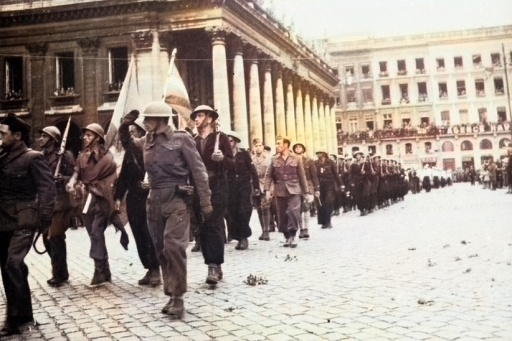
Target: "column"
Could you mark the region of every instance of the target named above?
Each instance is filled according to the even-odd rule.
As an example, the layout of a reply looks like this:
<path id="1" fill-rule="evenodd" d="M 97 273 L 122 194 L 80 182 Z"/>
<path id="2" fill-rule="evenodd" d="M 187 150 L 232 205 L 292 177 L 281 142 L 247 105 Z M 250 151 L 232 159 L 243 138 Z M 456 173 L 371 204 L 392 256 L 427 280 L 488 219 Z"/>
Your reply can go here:
<path id="1" fill-rule="evenodd" d="M 332 132 L 333 134 L 332 126 L 331 113 L 330 108 L 328 103 L 329 99 L 330 98 L 326 97 L 325 96 L 324 103 L 325 121 L 324 119 L 326 130 L 326 139 L 327 141 L 326 146 L 331 153 L 337 155 L 337 149 L 336 149 L 334 144 L 333 143 L 333 137 Z"/>
<path id="2" fill-rule="evenodd" d="M 312 153 L 314 153 L 309 155 L 312 155 L 317 152 L 320 146 L 320 141 L 319 132 L 320 134 L 319 123 L 318 102 L 316 89 L 312 89 L 311 91 L 310 89 L 311 101 L 311 108 L 312 130 L 312 138 L 313 142 L 312 146 L 313 148 Z"/>
<path id="3" fill-rule="evenodd" d="M 251 47 L 249 61 L 250 59 L 249 80 L 249 118 L 250 140 L 251 144 L 254 138 L 258 138 L 263 139 L 262 111 L 261 102 L 260 88 L 259 75 L 259 68 L 256 49 L 252 48 Z"/>
<path id="4" fill-rule="evenodd" d="M 243 54 L 243 42 L 239 39 L 234 40 L 234 49 L 235 57 L 234 55 L 233 74 L 233 122 L 234 130 L 238 133 L 241 139 L 240 147 L 249 148 L 251 144 L 249 140 L 249 131 L 247 115 L 247 102 L 246 95 L 245 78 Z"/>
<path id="5" fill-rule="evenodd" d="M 276 137 L 275 126 L 274 105 L 272 84 L 271 67 L 271 62 L 265 62 L 263 66 L 264 68 L 263 100 L 263 115 L 264 137 L 264 144 L 269 145 L 273 145 Z"/>
<path id="6" fill-rule="evenodd" d="M 131 35 L 136 49 L 136 56 L 137 74 L 139 98 L 142 107 L 148 103 L 154 101 L 161 100 L 163 95 L 163 86 L 167 72 L 168 62 L 168 53 L 166 49 L 161 49 L 159 35 L 156 30 L 139 31 Z"/>
<path id="7" fill-rule="evenodd" d="M 298 142 L 304 143 L 303 139 L 299 141 L 297 134 L 296 118 L 295 113 L 295 106 L 293 94 L 293 85 L 292 81 L 293 81 L 292 75 L 290 70 L 285 70 L 284 75 L 284 82 L 286 89 L 286 119 L 287 131 L 288 135 L 293 143 Z"/>
<path id="8" fill-rule="evenodd" d="M 283 84 L 283 74 L 282 67 L 276 63 L 273 64 L 273 69 L 276 81 L 275 90 L 275 98 L 276 134 L 282 136 L 288 136 L 293 141 L 295 137 L 291 132 L 287 124 L 285 112 L 285 106 Z"/>
<path id="9" fill-rule="evenodd" d="M 291 82 L 296 90 L 295 101 L 296 126 L 297 141 L 304 143 L 306 143 L 305 125 L 304 114 L 304 106 L 303 102 L 301 85 L 301 81 L 299 77 L 294 77 Z"/>
<path id="10" fill-rule="evenodd" d="M 225 40 L 226 36 L 226 32 L 220 28 L 215 28 L 210 30 L 212 46 L 212 58 L 213 80 L 214 104 L 215 109 L 218 111 L 221 130 L 226 131 L 231 130 L 231 120 L 230 105 L 227 64 Z"/>
<path id="11" fill-rule="evenodd" d="M 88 123 L 98 122 L 98 101 L 97 96 L 98 92 L 96 86 L 96 69 L 97 51 L 100 43 L 99 38 L 95 37 L 96 38 L 88 38 L 78 39 L 77 42 L 82 49 L 83 63 L 83 86 L 81 90 L 82 94 L 82 100 L 84 112 L 84 124 L 90 124 Z"/>
<path id="12" fill-rule="evenodd" d="M 34 43 L 26 46 L 27 49 L 30 55 L 30 86 L 31 84 L 30 94 L 27 90 L 26 97 L 30 97 L 30 112 L 32 120 L 32 140 L 35 141 L 36 135 L 40 129 L 44 128 L 45 124 L 45 93 L 46 93 L 44 85 L 45 73 L 45 58 L 48 48 L 47 43 Z"/>
<path id="13" fill-rule="evenodd" d="M 318 115 L 319 119 L 318 124 L 319 133 L 318 137 L 319 145 L 327 150 L 329 149 L 327 145 L 326 131 L 325 116 L 323 101 L 323 95 L 319 93 L 318 96 Z"/>
<path id="14" fill-rule="evenodd" d="M 315 155 L 314 146 L 313 139 L 314 141 L 312 122 L 312 116 L 310 96 L 309 89 L 309 84 L 303 82 L 304 100 L 304 110 L 305 138 L 306 148 L 308 155 L 312 157 Z"/>
<path id="15" fill-rule="evenodd" d="M 334 148 L 336 155 L 338 152 L 338 141 L 337 137 L 336 118 L 336 112 L 334 102 L 335 104 L 335 100 L 334 98 L 331 102 L 330 113 L 331 111 L 331 129 L 333 133 L 333 138 L 332 140 L 334 144 Z"/>

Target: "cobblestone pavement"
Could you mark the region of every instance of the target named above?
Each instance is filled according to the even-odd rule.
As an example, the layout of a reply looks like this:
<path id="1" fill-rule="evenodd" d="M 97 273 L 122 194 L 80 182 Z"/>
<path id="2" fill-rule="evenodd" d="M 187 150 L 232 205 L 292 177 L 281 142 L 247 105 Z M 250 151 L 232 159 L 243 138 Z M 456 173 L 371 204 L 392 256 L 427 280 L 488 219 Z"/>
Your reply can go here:
<path id="1" fill-rule="evenodd" d="M 512 340 L 512 230 L 509 216 L 512 197 L 503 190 L 492 191 L 457 183 L 451 187 L 408 196 L 405 201 L 362 218 L 354 211 L 333 218 L 334 229 L 323 230 L 313 223 L 310 240 L 300 241 L 297 249 L 282 248 L 283 238 L 276 233 L 271 234 L 271 242 L 258 241 L 259 230 L 255 214 L 252 221 L 253 231 L 248 251 L 236 251 L 234 242 L 226 245 L 226 262 L 223 267 L 225 278 L 214 291 L 204 283 L 207 270 L 199 253 L 189 253 L 189 291 L 186 296 L 186 313 L 182 321 L 171 321 L 159 311 L 167 301 L 161 287 L 147 288 L 138 286 L 136 281 L 144 275 L 132 240 L 128 251 L 124 251 L 118 242 L 119 237 L 110 226 L 107 232 L 113 278 L 111 283 L 95 288 L 87 287 L 93 273 L 93 262 L 88 257 L 89 240 L 84 228 L 68 231 L 69 262 L 71 278 L 69 284 L 60 288 L 51 288 L 46 284 L 50 271 L 49 258 L 31 252 L 27 258 L 30 274 L 34 310 L 39 326 L 24 330 L 22 335 L 9 339 L 46 340 L 263 340 L 454 340 Z M 249 275 L 262 276 L 268 283 L 254 286 L 244 283 Z M 5 298 L 1 295 L 0 310 L 5 311 Z"/>

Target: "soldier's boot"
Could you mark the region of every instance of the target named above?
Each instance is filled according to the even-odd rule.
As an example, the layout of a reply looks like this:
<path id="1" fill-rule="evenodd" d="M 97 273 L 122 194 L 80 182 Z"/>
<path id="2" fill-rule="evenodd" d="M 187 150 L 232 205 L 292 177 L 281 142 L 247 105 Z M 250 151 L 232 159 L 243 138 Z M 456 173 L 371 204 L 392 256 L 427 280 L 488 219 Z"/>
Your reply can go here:
<path id="1" fill-rule="evenodd" d="M 269 233 L 270 229 L 270 218 L 271 214 L 270 210 L 263 210 L 262 215 L 262 225 L 263 223 L 262 230 L 263 232 L 261 236 L 260 240 L 269 241 L 270 239 Z"/>
<path id="2" fill-rule="evenodd" d="M 216 285 L 220 279 L 220 266 L 216 264 L 209 264 L 208 267 L 208 274 L 206 279 L 206 283 L 212 285 Z"/>
<path id="3" fill-rule="evenodd" d="M 182 297 L 171 297 L 169 301 L 162 309 L 161 312 L 170 316 L 174 319 L 181 319 L 184 313 L 184 302 Z"/>
<path id="4" fill-rule="evenodd" d="M 52 269 L 53 277 L 46 282 L 51 286 L 58 287 L 65 283 L 69 278 L 67 263 L 67 252 L 65 240 L 65 234 L 60 236 L 54 236 L 48 241 L 51 246 L 52 254 L 51 256 L 52 260 Z"/>
<path id="5" fill-rule="evenodd" d="M 197 252 L 201 251 L 200 238 L 198 233 L 195 237 L 195 245 L 192 247 L 191 252 Z"/>
<path id="6" fill-rule="evenodd" d="M 156 287 L 162 283 L 161 279 L 160 270 L 158 267 L 153 269 L 149 269 L 144 277 L 138 281 L 139 286 L 140 285 L 147 285 L 152 287 Z"/>
<path id="7" fill-rule="evenodd" d="M 309 229 L 310 215 L 309 216 L 308 212 L 304 212 L 302 215 L 303 220 L 302 225 L 303 228 L 300 229 L 299 238 L 300 239 L 302 239 L 309 238 L 309 234 L 308 229 Z"/>
<path id="8" fill-rule="evenodd" d="M 91 281 L 90 285 L 98 285 L 111 280 L 111 275 L 108 260 L 100 260 L 94 259 L 95 267 L 95 269 L 93 277 Z"/>

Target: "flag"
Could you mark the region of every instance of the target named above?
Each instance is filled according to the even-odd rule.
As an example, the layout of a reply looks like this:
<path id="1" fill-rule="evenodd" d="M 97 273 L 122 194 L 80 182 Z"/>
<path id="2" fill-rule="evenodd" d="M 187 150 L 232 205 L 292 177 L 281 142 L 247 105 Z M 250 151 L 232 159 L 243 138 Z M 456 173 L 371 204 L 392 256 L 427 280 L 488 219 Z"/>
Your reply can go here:
<path id="1" fill-rule="evenodd" d="M 176 128 L 183 128 L 188 125 L 190 125 L 190 114 L 192 110 L 187 90 L 174 62 L 175 53 L 176 53 L 174 49 L 170 62 L 164 88 L 164 101 L 180 114 L 180 127 Z"/>
<path id="2" fill-rule="evenodd" d="M 115 140 L 119 126 L 124 115 L 134 109 L 138 110 L 142 109 L 140 104 L 138 88 L 136 64 L 134 56 L 132 55 L 129 66 L 114 109 L 113 113 L 105 138 L 105 145 L 108 149 L 112 145 Z"/>

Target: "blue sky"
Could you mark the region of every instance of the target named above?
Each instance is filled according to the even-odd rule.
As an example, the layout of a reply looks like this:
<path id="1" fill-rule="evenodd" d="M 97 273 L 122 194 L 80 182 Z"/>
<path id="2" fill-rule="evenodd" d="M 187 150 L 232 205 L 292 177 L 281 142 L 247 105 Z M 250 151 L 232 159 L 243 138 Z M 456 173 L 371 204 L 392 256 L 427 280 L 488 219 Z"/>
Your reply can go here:
<path id="1" fill-rule="evenodd" d="M 512 0 L 264 0 L 264 7 L 274 8 L 274 16 L 286 25 L 292 23 L 296 32 L 305 39 L 328 38 L 326 37 L 366 34 L 374 36 L 389 36 L 431 32 L 508 25 L 512 25 Z"/>

